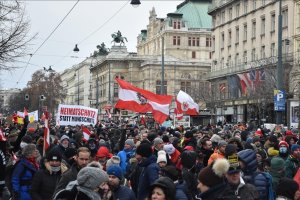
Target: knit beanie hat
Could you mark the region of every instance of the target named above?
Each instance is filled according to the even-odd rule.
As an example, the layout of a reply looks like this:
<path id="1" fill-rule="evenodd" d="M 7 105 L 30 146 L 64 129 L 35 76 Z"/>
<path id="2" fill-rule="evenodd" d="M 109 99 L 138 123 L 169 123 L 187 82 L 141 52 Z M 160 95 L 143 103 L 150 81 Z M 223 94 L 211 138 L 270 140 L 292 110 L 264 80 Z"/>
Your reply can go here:
<path id="1" fill-rule="evenodd" d="M 170 155 L 174 153 L 176 149 L 175 148 L 173 145 L 174 144 L 166 144 L 166 146 L 165 144 L 163 148 L 166 153 Z"/>
<path id="2" fill-rule="evenodd" d="M 167 163 L 166 152 L 163 150 L 159 150 L 161 151 L 158 151 L 157 163 L 163 162 Z"/>
<path id="3" fill-rule="evenodd" d="M 237 149 L 235 144 L 228 144 L 225 149 L 225 157 L 227 157 L 235 153 L 237 153 Z"/>
<path id="4" fill-rule="evenodd" d="M 61 136 L 60 141 L 61 142 L 65 139 L 69 140 L 70 142 L 70 138 L 66 135 L 62 135 L 64 136 Z"/>
<path id="5" fill-rule="evenodd" d="M 298 186 L 297 182 L 292 179 L 285 177 L 284 177 L 280 179 L 276 190 L 276 194 L 277 196 L 281 196 L 286 197 L 290 199 L 294 199 L 295 194 L 298 189 L 299 189 L 299 184 Z"/>
<path id="6" fill-rule="evenodd" d="M 193 136 L 193 132 L 191 131 L 187 131 L 184 136 L 186 138 L 192 138 Z"/>
<path id="7" fill-rule="evenodd" d="M 60 163 L 62 159 L 62 155 L 61 152 L 55 149 L 53 149 L 49 151 L 46 157 L 47 161 L 60 161 Z"/>
<path id="8" fill-rule="evenodd" d="M 114 165 L 110 166 L 107 170 L 107 174 L 109 175 L 113 175 L 119 178 L 119 180 L 122 180 L 123 178 L 123 174 L 122 169 L 121 167 L 116 165 Z"/>
<path id="9" fill-rule="evenodd" d="M 76 155 L 77 154 L 77 150 L 73 148 L 67 148 L 64 153 L 67 159 L 68 159 Z"/>
<path id="10" fill-rule="evenodd" d="M 218 147 L 221 147 L 227 145 L 227 142 L 223 140 L 222 140 L 218 142 Z"/>
<path id="11" fill-rule="evenodd" d="M 120 164 L 120 157 L 118 156 L 113 156 L 108 160 L 107 160 L 106 164 L 106 168 L 110 168 L 108 167 L 115 165 L 119 166 Z"/>
<path id="12" fill-rule="evenodd" d="M 147 158 L 151 156 L 152 154 L 152 148 L 150 144 L 145 142 L 146 143 L 141 143 L 137 148 L 136 150 L 136 154 L 141 155 L 143 157 L 147 157 Z"/>
<path id="13" fill-rule="evenodd" d="M 111 158 L 112 156 L 112 154 L 110 153 L 108 148 L 104 146 L 101 146 L 98 150 L 96 154 L 97 157 L 102 158 L 106 157 L 107 158 Z"/>
<path id="14" fill-rule="evenodd" d="M 277 157 L 273 157 L 271 160 L 271 170 L 275 172 L 279 171 L 280 170 L 284 169 L 285 162 L 281 157 L 275 156 Z"/>
<path id="15" fill-rule="evenodd" d="M 294 144 L 291 146 L 291 150 L 292 152 L 300 148 L 300 145 L 296 144 Z"/>
<path id="16" fill-rule="evenodd" d="M 125 142 L 125 144 L 132 146 L 130 147 L 135 147 L 135 143 L 134 143 L 133 139 L 127 139 Z"/>
<path id="17" fill-rule="evenodd" d="M 228 171 L 230 166 L 229 162 L 225 159 L 224 158 L 220 158 L 216 160 L 215 161 L 212 166 L 208 166 L 202 169 L 199 174 L 198 178 L 200 182 L 204 185 L 209 187 L 210 188 L 216 185 L 220 184 L 224 182 L 224 174 Z"/>
<path id="18" fill-rule="evenodd" d="M 21 141 L 27 143 L 28 144 L 32 143 L 32 137 L 30 135 L 26 135 L 22 137 Z"/>
<path id="19" fill-rule="evenodd" d="M 29 144 L 25 146 L 22 150 L 22 155 L 27 158 L 30 158 L 28 157 L 32 155 L 32 154 L 36 149 L 36 148 L 35 144 Z"/>
<path id="20" fill-rule="evenodd" d="M 260 141 L 260 137 L 258 136 L 254 136 L 252 140 L 253 143 Z"/>
<path id="21" fill-rule="evenodd" d="M 108 180 L 108 176 L 106 172 L 98 168 L 94 167 L 83 167 L 79 172 L 77 176 L 77 181 L 79 185 L 80 186 L 88 188 L 92 190 L 93 190 L 100 186 L 103 182 L 107 182 Z"/>
<path id="22" fill-rule="evenodd" d="M 282 146 L 284 146 L 288 148 L 289 146 L 287 142 L 285 141 L 280 141 L 279 143 L 279 147 Z"/>

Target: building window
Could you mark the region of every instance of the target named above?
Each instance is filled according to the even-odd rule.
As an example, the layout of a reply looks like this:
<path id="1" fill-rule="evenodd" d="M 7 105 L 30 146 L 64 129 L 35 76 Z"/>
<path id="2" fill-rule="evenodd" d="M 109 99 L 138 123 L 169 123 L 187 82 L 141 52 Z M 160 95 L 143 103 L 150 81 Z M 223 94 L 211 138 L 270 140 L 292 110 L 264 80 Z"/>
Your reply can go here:
<path id="1" fill-rule="evenodd" d="M 209 52 L 209 59 L 213 58 L 212 57 L 212 52 Z"/>
<path id="2" fill-rule="evenodd" d="M 236 53 L 235 58 L 235 62 L 234 60 L 236 67 L 239 63 L 239 53 Z"/>
<path id="3" fill-rule="evenodd" d="M 244 51 L 243 54 L 243 61 L 245 65 L 247 62 L 247 51 Z"/>
<path id="4" fill-rule="evenodd" d="M 231 42 L 232 38 L 231 30 L 229 30 L 228 33 L 228 46 L 232 46 L 231 45 L 232 40 Z"/>
<path id="5" fill-rule="evenodd" d="M 284 28 L 288 27 L 288 9 L 284 9 L 283 11 L 282 9 L 282 27 Z"/>
<path id="6" fill-rule="evenodd" d="M 244 14 L 247 14 L 248 10 L 248 0 L 244 0 Z"/>
<path id="7" fill-rule="evenodd" d="M 224 48 L 224 39 L 225 41 L 224 35 L 224 31 L 221 35 L 221 48 Z"/>
<path id="8" fill-rule="evenodd" d="M 179 47 L 180 43 L 180 36 L 173 36 L 173 45 L 178 45 Z"/>
<path id="9" fill-rule="evenodd" d="M 192 42 L 192 38 L 190 37 L 188 37 L 188 46 L 191 46 Z"/>
<path id="10" fill-rule="evenodd" d="M 212 46 L 211 42 L 211 38 L 210 37 L 206 37 L 206 47 L 211 47 Z"/>
<path id="11" fill-rule="evenodd" d="M 191 94 L 191 82 L 189 81 L 182 81 L 181 84 L 181 88 L 180 89 L 185 92 L 189 94 Z"/>
<path id="12" fill-rule="evenodd" d="M 257 9 L 256 8 L 256 0 L 252 0 L 253 2 L 253 10 Z"/>
<path id="13" fill-rule="evenodd" d="M 240 9 L 240 4 L 237 4 L 235 8 L 236 16 L 237 17 L 239 17 L 240 13 L 239 15 Z"/>
<path id="14" fill-rule="evenodd" d="M 196 46 L 196 38 L 194 36 L 192 39 L 192 46 Z"/>
<path id="15" fill-rule="evenodd" d="M 231 59 L 231 55 L 229 55 L 227 59 L 226 67 L 230 67 L 231 65 L 231 61 L 232 63 Z"/>
<path id="16" fill-rule="evenodd" d="M 192 58 L 195 59 L 196 57 L 196 52 L 194 51 L 192 51 Z"/>
<path id="17" fill-rule="evenodd" d="M 198 36 L 196 39 L 196 46 L 198 46 L 199 48 L 200 44 L 200 38 Z"/>
<path id="18" fill-rule="evenodd" d="M 225 12 L 224 10 L 221 14 L 221 23 L 222 25 L 225 21 Z"/>
<path id="19" fill-rule="evenodd" d="M 215 51 L 215 37 L 213 35 L 212 40 L 212 51 Z"/>
<path id="20" fill-rule="evenodd" d="M 236 32 L 235 39 L 235 43 L 238 44 L 239 42 L 239 27 L 236 27 Z"/>
<path id="21" fill-rule="evenodd" d="M 162 84 L 161 80 L 157 80 L 156 83 L 156 94 L 161 94 L 161 82 Z M 167 94 L 167 81 L 164 81 L 164 94 Z"/>
<path id="22" fill-rule="evenodd" d="M 224 66 L 224 57 L 222 57 L 221 60 L 221 67 L 223 70 Z"/>
<path id="23" fill-rule="evenodd" d="M 263 46 L 265 45 L 261 46 L 261 59 L 265 58 L 265 46 Z"/>
<path id="24" fill-rule="evenodd" d="M 275 13 L 274 13 L 272 14 L 271 15 L 271 32 L 274 32 L 275 30 L 275 24 L 276 20 L 275 17 Z"/>
<path id="25" fill-rule="evenodd" d="M 173 21 L 173 29 L 180 29 L 181 27 L 181 22 L 179 21 Z"/>
<path id="26" fill-rule="evenodd" d="M 233 7 L 229 8 L 229 10 L 228 14 L 229 20 L 232 20 L 232 8 Z"/>
<path id="27" fill-rule="evenodd" d="M 266 26 L 265 21 L 265 17 L 262 17 L 261 20 L 261 35 L 265 35 L 265 24 Z"/>
<path id="28" fill-rule="evenodd" d="M 118 97 L 119 84 L 118 83 L 114 83 L 114 97 Z"/>
<path id="29" fill-rule="evenodd" d="M 252 22 L 252 39 L 255 39 L 256 37 L 256 22 L 254 19 Z"/>
<path id="30" fill-rule="evenodd" d="M 254 47 L 251 52 L 251 61 L 255 61 L 256 59 L 256 50 Z"/>
<path id="31" fill-rule="evenodd" d="M 247 41 L 247 24 L 244 24 L 244 30 L 243 34 L 244 32 L 243 37 L 243 41 Z"/>
<path id="32" fill-rule="evenodd" d="M 271 57 L 275 56 L 275 43 L 271 43 L 271 50 L 270 48 L 271 52 Z"/>

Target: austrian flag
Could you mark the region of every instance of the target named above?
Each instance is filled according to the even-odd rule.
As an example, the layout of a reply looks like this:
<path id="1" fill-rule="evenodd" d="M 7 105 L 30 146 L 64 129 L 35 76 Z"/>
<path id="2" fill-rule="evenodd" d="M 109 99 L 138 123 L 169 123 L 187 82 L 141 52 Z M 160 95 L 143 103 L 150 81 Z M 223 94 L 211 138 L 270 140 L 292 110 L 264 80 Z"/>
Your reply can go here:
<path id="1" fill-rule="evenodd" d="M 198 115 L 199 113 L 199 105 L 196 103 L 194 101 L 191 97 L 191 96 L 184 92 L 180 90 L 176 98 L 176 105 L 177 105 L 175 113 L 177 114 L 177 118 L 181 118 L 183 116 L 183 112 L 184 113 L 188 115 Z"/>
<path id="2" fill-rule="evenodd" d="M 119 91 L 119 99 L 114 108 L 129 110 L 141 113 L 152 112 L 153 118 L 161 124 L 166 120 L 169 115 L 169 106 L 172 100 L 172 96 L 166 95 L 158 95 L 146 90 L 141 89 L 134 86 L 121 79 L 116 78 L 116 80 L 120 86 Z"/>

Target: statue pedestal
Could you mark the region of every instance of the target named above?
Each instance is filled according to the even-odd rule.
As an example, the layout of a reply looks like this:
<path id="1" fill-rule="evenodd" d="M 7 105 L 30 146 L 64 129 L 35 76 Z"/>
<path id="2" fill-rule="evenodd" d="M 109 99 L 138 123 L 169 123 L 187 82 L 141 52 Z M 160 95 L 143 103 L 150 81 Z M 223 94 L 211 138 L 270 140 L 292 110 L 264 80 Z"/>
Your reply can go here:
<path id="1" fill-rule="evenodd" d="M 108 53 L 107 58 L 122 58 L 128 56 L 127 47 L 125 46 L 121 46 L 113 45 L 110 50 L 109 55 Z"/>

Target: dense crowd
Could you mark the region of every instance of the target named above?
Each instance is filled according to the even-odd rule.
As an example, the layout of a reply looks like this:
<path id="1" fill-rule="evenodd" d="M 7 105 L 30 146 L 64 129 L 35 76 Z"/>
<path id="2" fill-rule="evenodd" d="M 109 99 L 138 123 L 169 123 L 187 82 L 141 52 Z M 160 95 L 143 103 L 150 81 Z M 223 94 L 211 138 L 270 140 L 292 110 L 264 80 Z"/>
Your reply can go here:
<path id="1" fill-rule="evenodd" d="M 287 130 L 281 128 L 273 130 L 261 129 L 249 124 L 228 125 L 224 124 L 201 126 L 194 126 L 186 128 L 182 126 L 176 127 L 153 126 L 120 124 L 112 122 L 100 122 L 95 126 L 86 126 L 90 131 L 89 139 L 85 138 L 81 126 L 50 126 L 51 144 L 47 151 L 43 151 L 43 142 L 44 128 L 40 124 L 37 129 L 26 129 L 29 121 L 25 120 L 23 125 L 8 124 L 4 119 L 1 123 L 0 146 L 0 199 L 41 200 L 89 200 L 136 200 L 192 200 L 196 199 L 211 200 L 232 200 L 236 199 L 249 200 L 267 200 L 300 199 L 299 185 L 300 181 L 300 146 L 297 142 L 299 138 L 297 129 Z"/>

